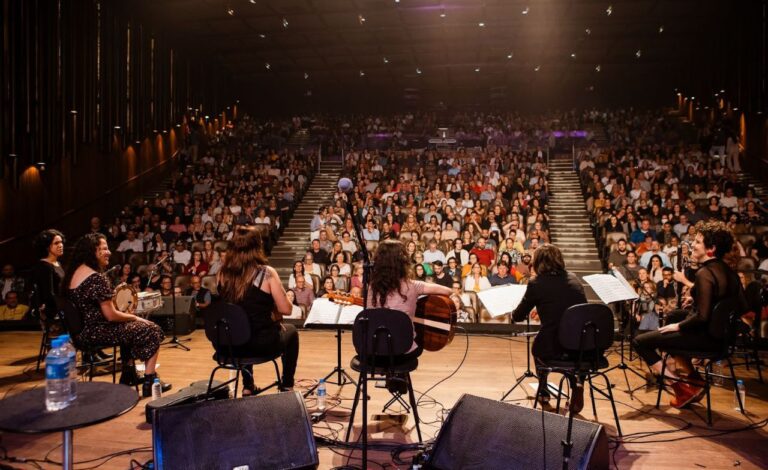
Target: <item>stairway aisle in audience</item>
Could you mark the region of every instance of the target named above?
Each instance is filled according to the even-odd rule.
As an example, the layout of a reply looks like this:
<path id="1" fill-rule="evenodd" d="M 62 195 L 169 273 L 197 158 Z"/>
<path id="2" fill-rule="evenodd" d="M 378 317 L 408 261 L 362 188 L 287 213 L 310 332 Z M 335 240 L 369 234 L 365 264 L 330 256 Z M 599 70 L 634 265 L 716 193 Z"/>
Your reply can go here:
<path id="1" fill-rule="evenodd" d="M 572 272 L 581 278 L 586 275 L 602 272 L 602 267 L 582 192 L 577 174 L 573 168 L 573 163 L 571 155 L 558 155 L 551 161 L 549 166 L 550 172 L 548 177 L 550 198 L 549 204 L 550 226 L 550 235 L 552 243 L 559 247 L 563 252 L 566 269 Z M 583 282 L 589 302 L 598 300 L 593 290 Z"/>
<path id="2" fill-rule="evenodd" d="M 277 244 L 273 248 L 270 257 L 270 264 L 275 268 L 284 284 L 287 284 L 294 262 L 303 258 L 305 251 L 309 248 L 310 242 L 309 238 L 310 224 L 319 207 L 330 202 L 333 194 L 336 190 L 341 173 L 342 167 L 340 162 L 325 162 L 321 164 L 318 172 L 312 181 L 302 200 L 296 208 Z"/>

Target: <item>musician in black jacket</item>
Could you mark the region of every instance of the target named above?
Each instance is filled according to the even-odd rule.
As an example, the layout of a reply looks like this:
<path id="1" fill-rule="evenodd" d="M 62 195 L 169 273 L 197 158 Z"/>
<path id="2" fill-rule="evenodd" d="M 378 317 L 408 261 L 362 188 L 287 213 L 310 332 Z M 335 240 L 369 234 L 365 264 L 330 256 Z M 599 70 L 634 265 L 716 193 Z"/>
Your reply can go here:
<path id="1" fill-rule="evenodd" d="M 569 352 L 560 347 L 558 336 L 559 323 L 563 314 L 570 306 L 587 302 L 581 282 L 575 275 L 566 271 L 561 251 L 555 245 L 543 244 L 534 253 L 532 265 L 534 275 L 529 282 L 526 292 L 521 302 L 512 315 L 514 321 L 522 321 L 535 308 L 541 323 L 541 327 L 534 341 L 532 352 L 534 359 L 538 365 L 542 365 L 544 361 L 568 356 Z M 574 412 L 580 411 L 583 404 L 581 384 L 572 384 L 573 394 L 571 405 Z M 547 388 L 547 374 L 540 371 L 539 400 L 546 403 L 549 399 Z"/>

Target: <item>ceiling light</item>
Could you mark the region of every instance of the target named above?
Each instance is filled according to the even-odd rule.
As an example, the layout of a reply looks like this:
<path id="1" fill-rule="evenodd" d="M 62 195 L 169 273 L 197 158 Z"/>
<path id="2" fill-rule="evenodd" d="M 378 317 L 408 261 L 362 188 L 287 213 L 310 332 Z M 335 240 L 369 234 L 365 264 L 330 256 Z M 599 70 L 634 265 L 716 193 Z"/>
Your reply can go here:
<path id="1" fill-rule="evenodd" d="M 535 73 L 536 72 L 540 71 L 541 66 L 539 65 L 537 65 L 534 69 Z"/>
<path id="2" fill-rule="evenodd" d="M 739 108 L 738 107 L 734 107 L 733 110 L 734 111 L 738 111 Z"/>
<path id="3" fill-rule="evenodd" d="M 282 18 L 282 24 L 284 28 L 287 28 L 289 23 L 288 24 L 288 20 L 286 18 Z"/>
<path id="4" fill-rule="evenodd" d="M 635 56 L 638 58 L 640 58 L 642 54 L 642 53 L 641 49 L 639 49 L 635 52 Z"/>
<path id="5" fill-rule="evenodd" d="M 480 68 L 478 67 L 477 69 L 476 67 L 474 71 L 476 72 L 480 72 Z"/>
<path id="6" fill-rule="evenodd" d="M 420 75 L 422 72 L 420 69 L 421 68 L 416 68 L 416 73 Z"/>
<path id="7" fill-rule="evenodd" d="M 267 70 L 271 70 L 271 64 L 269 63 L 265 63 L 265 67 Z"/>
<path id="8" fill-rule="evenodd" d="M 692 101 L 696 99 L 695 98 L 694 96 L 690 96 L 692 97 L 690 98 Z"/>
<path id="9" fill-rule="evenodd" d="M 395 0 L 395 3 L 400 3 L 400 0 Z"/>
<path id="10" fill-rule="evenodd" d="M 256 4 L 256 0 L 249 0 L 251 4 Z"/>
<path id="11" fill-rule="evenodd" d="M 612 15 L 612 5 L 609 5 L 606 10 L 607 17 Z"/>
<path id="12" fill-rule="evenodd" d="M 386 64 L 390 63 L 389 62 L 389 60 L 385 57 L 383 57 L 383 62 Z"/>
<path id="13" fill-rule="evenodd" d="M 527 15 L 529 13 L 530 9 L 527 5 L 522 11 L 521 13 L 524 15 Z"/>
<path id="14" fill-rule="evenodd" d="M 658 31 L 660 34 L 664 32 L 664 27 L 662 24 L 658 29 Z"/>
<path id="15" fill-rule="evenodd" d="M 231 16 L 233 16 L 235 12 L 233 8 L 229 7 L 228 7 L 226 11 L 227 11 L 227 13 Z"/>
<path id="16" fill-rule="evenodd" d="M 446 13 L 444 11 L 440 13 L 440 16 L 441 18 L 445 18 L 446 17 Z"/>
<path id="17" fill-rule="evenodd" d="M 600 71 L 601 73 L 601 65 L 599 64 L 595 67 L 595 71 L 599 73 Z"/>
<path id="18" fill-rule="evenodd" d="M 304 78 L 305 80 L 309 78 L 309 74 L 305 72 L 304 74 Z"/>
<path id="19" fill-rule="evenodd" d="M 576 53 L 571 53 L 570 56 L 573 59 L 577 58 L 576 57 Z"/>
<path id="20" fill-rule="evenodd" d="M 479 22 L 478 25 L 480 27 L 485 27 L 485 23 L 483 22 Z"/>
<path id="21" fill-rule="evenodd" d="M 511 52 L 507 55 L 507 59 L 512 59 L 513 57 L 513 53 Z"/>
<path id="22" fill-rule="evenodd" d="M 259 33 L 259 38 L 264 39 L 266 38 L 266 35 L 262 33 L 260 35 Z"/>
<path id="23" fill-rule="evenodd" d="M 363 25 L 367 19 L 361 14 L 358 15 L 358 20 L 361 25 Z"/>
<path id="24" fill-rule="evenodd" d="M 74 115 L 78 114 L 78 111 L 76 110 L 71 110 L 70 113 Z"/>
<path id="25" fill-rule="evenodd" d="M 720 93 L 725 93 L 725 91 L 726 90 L 722 89 L 721 88 Z"/>
<path id="26" fill-rule="evenodd" d="M 587 35 L 591 35 L 591 31 L 592 32 L 590 28 L 586 28 L 585 31 L 585 32 Z"/>
<path id="27" fill-rule="evenodd" d="M 361 70 L 359 72 L 359 76 L 362 77 L 366 76 L 365 75 L 365 72 Z"/>

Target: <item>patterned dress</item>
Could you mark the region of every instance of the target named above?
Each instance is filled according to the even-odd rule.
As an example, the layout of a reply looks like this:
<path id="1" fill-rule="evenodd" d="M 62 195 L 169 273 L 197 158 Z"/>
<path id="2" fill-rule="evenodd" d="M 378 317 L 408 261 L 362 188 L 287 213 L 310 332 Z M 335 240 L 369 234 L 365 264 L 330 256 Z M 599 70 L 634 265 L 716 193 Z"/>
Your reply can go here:
<path id="1" fill-rule="evenodd" d="M 100 346 L 112 344 L 119 344 L 129 352 L 131 357 L 144 361 L 152 357 L 157 351 L 164 336 L 161 328 L 157 325 L 139 321 L 125 322 L 111 322 L 101 313 L 100 303 L 113 297 L 113 291 L 108 281 L 104 275 L 97 273 L 93 273 L 74 289 L 68 289 L 68 297 L 83 316 L 83 329 L 77 339 L 87 345 L 94 346 Z"/>

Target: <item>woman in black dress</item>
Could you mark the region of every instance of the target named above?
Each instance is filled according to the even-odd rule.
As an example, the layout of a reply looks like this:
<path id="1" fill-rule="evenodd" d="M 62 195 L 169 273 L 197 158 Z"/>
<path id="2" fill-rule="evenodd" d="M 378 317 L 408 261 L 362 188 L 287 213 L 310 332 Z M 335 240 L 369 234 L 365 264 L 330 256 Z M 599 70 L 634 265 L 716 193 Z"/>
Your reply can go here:
<path id="1" fill-rule="evenodd" d="M 55 327 L 55 323 L 59 313 L 55 297 L 59 295 L 60 285 L 65 273 L 59 261 L 64 252 L 64 235 L 59 231 L 52 229 L 47 229 L 40 233 L 34 241 L 35 252 L 39 259 L 32 268 L 31 279 L 36 295 L 37 304 L 41 323 L 47 331 Z"/>
<path id="2" fill-rule="evenodd" d="M 292 325 L 282 323 L 282 317 L 292 314 L 292 305 L 288 300 L 278 274 L 272 267 L 267 265 L 260 234 L 254 227 L 238 227 L 229 244 L 225 260 L 217 277 L 219 294 L 222 300 L 241 306 L 248 315 L 251 331 L 251 338 L 248 343 L 237 348 L 232 352 L 242 355 L 268 355 L 280 351 L 282 355 L 282 385 L 284 390 L 291 390 L 294 385 L 294 378 L 299 352 L 299 341 L 297 329 Z M 254 391 L 254 383 L 252 369 L 250 365 L 243 379 L 243 395 L 251 395 Z"/>
<path id="3" fill-rule="evenodd" d="M 735 298 L 740 301 L 742 313 L 748 308 L 740 281 L 736 273 L 723 261 L 723 257 L 730 252 L 734 242 L 733 237 L 724 222 L 712 220 L 707 222 L 699 222 L 696 226 L 697 231 L 693 243 L 691 257 L 699 265 L 690 295 L 684 298 L 682 310 L 671 312 L 668 317 L 672 321 L 677 316 L 677 322 L 668 324 L 655 331 L 638 335 L 634 340 L 635 349 L 657 376 L 662 373 L 662 359 L 657 350 L 669 349 L 700 351 L 716 351 L 721 348 L 722 340 L 711 335 L 712 312 L 716 304 L 723 299 Z M 687 381 L 694 385 L 675 381 L 672 385 L 675 395 L 670 404 L 677 408 L 681 408 L 692 402 L 700 400 L 704 394 L 704 382 L 693 366 L 689 357 L 675 357 L 677 365 L 677 373 L 665 368 L 665 375 L 675 380 L 681 372 L 687 375 Z M 674 274 L 677 281 L 688 283 L 683 274 L 679 272 Z"/>
<path id="4" fill-rule="evenodd" d="M 62 283 L 62 288 L 83 317 L 83 329 L 75 340 L 88 345 L 120 343 L 124 358 L 139 359 L 145 363 L 145 378 L 142 392 L 144 397 L 151 396 L 151 386 L 157 375 L 155 369 L 157 363 L 160 344 L 164 336 L 160 326 L 135 315 L 117 310 L 112 303 L 113 289 L 103 272 L 109 262 L 110 253 L 105 236 L 98 233 L 90 233 L 80 239 L 75 247 L 72 261 Z M 170 384 L 162 384 L 164 391 L 171 389 Z M 121 377 L 121 382 L 125 381 L 126 377 Z"/>

